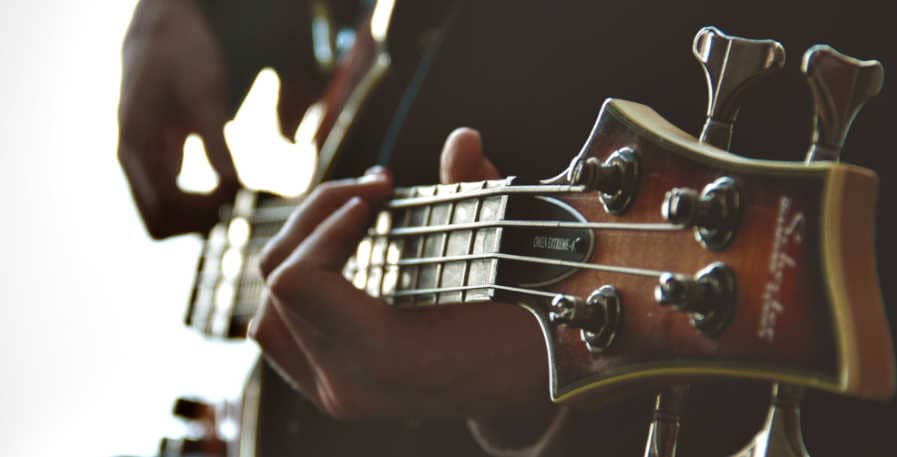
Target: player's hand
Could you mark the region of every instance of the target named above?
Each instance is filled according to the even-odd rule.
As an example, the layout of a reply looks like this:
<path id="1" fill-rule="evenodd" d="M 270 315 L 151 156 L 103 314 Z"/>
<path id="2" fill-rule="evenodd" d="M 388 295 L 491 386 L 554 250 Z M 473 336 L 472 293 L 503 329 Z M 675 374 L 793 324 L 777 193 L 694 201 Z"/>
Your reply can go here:
<path id="1" fill-rule="evenodd" d="M 217 210 L 220 205 L 231 200 L 237 187 L 237 176 L 221 129 L 227 120 L 225 74 L 218 47 L 205 20 L 192 0 L 143 0 L 138 4 L 124 42 L 122 83 L 119 111 L 119 136 L 118 157 L 130 183 L 131 190 L 148 231 L 156 239 L 180 233 L 205 230 L 217 220 Z M 210 161 L 219 176 L 219 186 L 210 195 L 185 193 L 175 183 L 181 166 L 183 145 L 188 133 L 198 133 L 203 140 Z"/>
<path id="2" fill-rule="evenodd" d="M 495 303 L 449 305 L 414 311 L 398 311 L 352 286 L 342 277 L 341 269 L 369 225 L 376 210 L 392 193 L 391 176 L 381 169 L 359 180 L 338 181 L 324 184 L 309 196 L 266 250 L 260 265 L 270 290 L 270 299 L 259 311 L 250 330 L 268 358 L 290 382 L 324 412 L 342 419 L 441 416 L 467 417 L 519 414 L 542 414 L 549 408 L 545 349 L 537 323 L 524 309 L 511 305 Z M 498 177 L 495 167 L 483 156 L 478 133 L 462 128 L 450 136 L 443 151 L 441 173 L 443 181 L 469 181 Z"/>

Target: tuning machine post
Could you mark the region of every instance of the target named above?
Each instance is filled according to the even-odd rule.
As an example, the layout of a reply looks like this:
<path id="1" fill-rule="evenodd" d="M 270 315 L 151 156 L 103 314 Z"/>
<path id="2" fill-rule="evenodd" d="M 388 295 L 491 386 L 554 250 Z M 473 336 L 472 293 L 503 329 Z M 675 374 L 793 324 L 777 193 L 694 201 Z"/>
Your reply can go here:
<path id="1" fill-rule="evenodd" d="M 779 384 L 773 384 L 772 389 L 771 402 L 764 426 L 747 446 L 731 457 L 809 457 L 802 436 L 800 418 L 800 403 L 803 393 L 803 389 L 799 387 Z"/>
<path id="2" fill-rule="evenodd" d="M 734 124 L 741 105 L 741 97 L 745 90 L 764 77 L 782 68 L 785 62 L 785 51 L 781 43 L 768 39 L 750 39 L 728 35 L 714 27 L 705 27 L 698 32 L 693 43 L 693 54 L 701 64 L 705 74 L 708 88 L 708 105 L 705 122 L 699 140 L 728 151 L 730 148 Z"/>
<path id="3" fill-rule="evenodd" d="M 807 78 L 814 104 L 814 123 L 811 144 L 806 157 L 807 162 L 825 160 L 838 161 L 848 132 L 856 116 L 867 100 L 879 93 L 883 85 L 884 71 L 880 62 L 876 60 L 859 60 L 843 54 L 826 45 L 816 45 L 807 50 L 803 57 L 802 70 Z"/>
<path id="4" fill-rule="evenodd" d="M 567 184 L 582 185 L 589 191 L 598 191 L 601 202 L 605 210 L 610 214 L 621 214 L 628 208 L 638 189 L 640 171 L 638 157 L 634 149 L 630 147 L 623 147 L 613 151 L 603 162 L 594 157 L 576 157 L 569 166 L 565 176 Z"/>
<path id="5" fill-rule="evenodd" d="M 615 341 L 620 325 L 622 317 L 622 301 L 617 289 L 609 285 L 605 285 L 592 292 L 586 300 L 568 295 L 557 295 L 552 300 L 548 316 L 551 323 L 580 329 L 580 339 L 591 353 L 597 355 L 608 349 Z"/>
<path id="6" fill-rule="evenodd" d="M 680 416 L 684 409 L 690 387 L 686 384 L 673 385 L 658 393 L 655 399 L 651 422 L 649 426 L 648 437 L 645 448 L 644 457 L 675 457 L 677 452 L 678 438 L 680 423 Z"/>
<path id="7" fill-rule="evenodd" d="M 692 276 L 668 273 L 662 274 L 655 289 L 655 301 L 662 306 L 670 306 L 678 311 L 687 313 L 693 326 L 704 335 L 711 337 L 718 337 L 731 321 L 734 315 L 736 298 L 736 281 L 734 272 L 723 263 L 716 262 L 701 270 Z"/>

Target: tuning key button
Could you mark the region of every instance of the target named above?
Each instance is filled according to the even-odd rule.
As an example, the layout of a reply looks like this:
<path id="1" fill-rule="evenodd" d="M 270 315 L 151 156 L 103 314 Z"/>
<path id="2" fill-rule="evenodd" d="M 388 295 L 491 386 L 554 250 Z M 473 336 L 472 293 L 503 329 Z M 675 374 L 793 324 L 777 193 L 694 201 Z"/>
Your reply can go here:
<path id="1" fill-rule="evenodd" d="M 592 293 L 586 300 L 568 295 L 557 295 L 552 300 L 549 313 L 549 319 L 552 324 L 580 329 L 580 338 L 591 353 L 596 354 L 603 352 L 610 347 L 616 338 L 622 317 L 622 304 L 619 293 L 613 286 L 604 285 Z"/>
<path id="2" fill-rule="evenodd" d="M 557 295 L 552 300 L 549 313 L 549 319 L 553 324 L 562 325 L 577 326 L 586 323 L 591 319 L 593 310 L 582 299 L 567 295 Z"/>
<path id="3" fill-rule="evenodd" d="M 740 218 L 741 196 L 734 179 L 727 177 L 722 177 L 709 184 L 698 194 L 694 189 L 686 188 L 674 188 L 667 192 L 662 203 L 661 212 L 664 219 L 672 223 L 686 227 L 695 227 L 695 238 L 704 246 L 710 249 L 717 250 L 723 249 L 733 238 Z"/>
<path id="4" fill-rule="evenodd" d="M 577 157 L 568 169 L 567 180 L 570 184 L 583 185 L 590 191 L 598 191 L 601 202 L 606 211 L 611 214 L 620 214 L 627 209 L 638 190 L 639 170 L 638 158 L 634 150 L 630 147 L 623 147 L 610 154 L 603 162 L 596 158 L 590 157 L 584 159 Z"/>
<path id="5" fill-rule="evenodd" d="M 593 322 L 601 325 L 594 325 L 590 328 L 581 328 L 580 337 L 588 350 L 594 355 L 602 353 L 610 347 L 615 340 L 620 328 L 622 317 L 622 303 L 619 293 L 613 286 L 605 285 L 592 293 L 585 302 L 595 310 L 596 317 Z"/>
<path id="6" fill-rule="evenodd" d="M 662 274 L 654 291 L 655 299 L 659 305 L 672 307 L 677 310 L 688 314 L 691 322 L 702 334 L 712 337 L 718 336 L 730 322 L 734 314 L 736 295 L 736 287 L 735 276 L 731 269 L 724 264 L 717 262 L 703 269 L 693 276 L 668 273 Z"/>
<path id="7" fill-rule="evenodd" d="M 714 27 L 705 27 L 698 32 L 693 42 L 693 53 L 703 67 L 708 85 L 708 105 L 706 121 L 700 137 L 701 141 L 729 151 L 731 141 L 732 131 L 741 103 L 740 98 L 744 90 L 763 77 L 783 67 L 785 60 L 785 51 L 781 44 L 772 40 L 749 39 L 727 35 Z"/>
<path id="8" fill-rule="evenodd" d="M 884 71 L 881 63 L 875 60 L 862 61 L 845 55 L 826 45 L 816 45 L 807 50 L 803 58 L 802 69 L 808 80 L 814 102 L 814 126 L 811 145 L 807 154 L 806 161 L 828 160 L 837 161 L 851 125 L 857 114 L 867 100 L 881 92 L 884 76 Z"/>

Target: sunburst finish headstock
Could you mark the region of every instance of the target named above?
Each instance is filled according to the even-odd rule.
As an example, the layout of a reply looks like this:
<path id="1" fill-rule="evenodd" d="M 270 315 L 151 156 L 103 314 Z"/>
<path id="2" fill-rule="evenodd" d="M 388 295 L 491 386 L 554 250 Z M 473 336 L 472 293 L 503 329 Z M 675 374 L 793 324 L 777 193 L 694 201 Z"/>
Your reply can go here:
<path id="1" fill-rule="evenodd" d="M 884 399 L 893 395 L 895 387 L 894 355 L 875 268 L 874 230 L 877 177 L 871 170 L 834 162 L 780 162 L 741 158 L 715 146 L 727 147 L 738 106 L 724 95 L 738 92 L 758 75 L 780 68 L 785 54 L 775 42 L 754 40 L 745 48 L 727 42 L 726 51 L 749 55 L 758 65 L 734 81 L 715 81 L 724 60 L 709 41 L 733 39 L 710 27 L 695 39 L 695 53 L 704 65 L 711 88 L 708 120 L 700 140 L 680 130 L 645 105 L 614 99 L 606 101 L 588 140 L 567 171 L 545 183 L 585 185 L 586 191 L 557 197 L 595 226 L 588 262 L 594 267 L 580 270 L 549 288 L 559 293 L 549 306 L 526 304 L 539 318 L 549 347 L 552 397 L 558 401 L 572 400 L 588 392 L 604 392 L 635 384 L 660 386 L 714 376 L 752 378 L 818 388 L 861 397 Z M 864 100 L 880 90 L 881 65 L 837 56 L 828 47 L 810 49 L 804 63 L 813 91 L 818 114 L 811 152 L 840 150 L 849 125 Z"/>

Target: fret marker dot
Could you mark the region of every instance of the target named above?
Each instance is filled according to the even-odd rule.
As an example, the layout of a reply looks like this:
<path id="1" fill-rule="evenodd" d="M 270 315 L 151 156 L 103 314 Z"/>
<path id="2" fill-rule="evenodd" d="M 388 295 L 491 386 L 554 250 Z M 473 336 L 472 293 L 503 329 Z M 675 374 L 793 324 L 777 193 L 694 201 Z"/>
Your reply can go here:
<path id="1" fill-rule="evenodd" d="M 238 217 L 231 220 L 228 228 L 227 237 L 228 241 L 231 246 L 243 246 L 248 241 L 250 233 L 250 227 L 248 221 L 242 217 Z"/>

